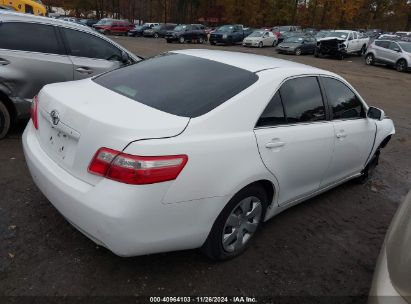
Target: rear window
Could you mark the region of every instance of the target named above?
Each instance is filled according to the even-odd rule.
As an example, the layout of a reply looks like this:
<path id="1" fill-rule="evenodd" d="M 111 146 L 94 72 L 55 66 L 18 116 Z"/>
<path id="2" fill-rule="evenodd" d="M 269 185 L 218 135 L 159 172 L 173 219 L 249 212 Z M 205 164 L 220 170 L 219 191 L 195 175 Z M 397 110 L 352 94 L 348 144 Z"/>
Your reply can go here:
<path id="1" fill-rule="evenodd" d="M 258 76 L 251 72 L 232 66 L 209 60 L 187 55 L 170 53 L 142 61 L 133 65 L 112 71 L 94 78 L 95 82 L 111 90 L 151 107 L 174 115 L 193 118 L 200 116 L 212 110 L 250 86 L 257 81 Z"/>

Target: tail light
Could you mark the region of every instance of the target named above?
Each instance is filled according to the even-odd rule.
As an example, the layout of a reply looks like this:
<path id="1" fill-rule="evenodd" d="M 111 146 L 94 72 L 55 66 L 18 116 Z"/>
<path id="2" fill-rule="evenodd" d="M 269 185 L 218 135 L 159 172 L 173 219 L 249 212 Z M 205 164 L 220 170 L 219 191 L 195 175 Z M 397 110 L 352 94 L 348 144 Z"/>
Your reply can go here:
<path id="1" fill-rule="evenodd" d="M 37 95 L 33 98 L 30 111 L 31 119 L 35 128 L 38 129 L 38 103 L 39 103 Z"/>
<path id="2" fill-rule="evenodd" d="M 140 185 L 157 183 L 176 179 L 188 161 L 187 155 L 161 156 L 139 156 L 127 154 L 114 150 L 106 148 L 102 148 L 98 150 L 89 166 L 88 171 L 93 174 L 99 175 L 122 183 Z"/>

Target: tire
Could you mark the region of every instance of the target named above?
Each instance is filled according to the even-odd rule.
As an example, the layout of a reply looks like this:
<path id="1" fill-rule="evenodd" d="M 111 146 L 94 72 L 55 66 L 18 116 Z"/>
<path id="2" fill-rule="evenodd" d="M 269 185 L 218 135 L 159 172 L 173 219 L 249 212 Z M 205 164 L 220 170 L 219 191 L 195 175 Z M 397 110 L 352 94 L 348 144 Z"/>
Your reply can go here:
<path id="1" fill-rule="evenodd" d="M 300 56 L 302 53 L 302 52 L 301 48 L 299 48 L 295 49 L 295 52 L 294 52 L 296 56 Z"/>
<path id="2" fill-rule="evenodd" d="M 159 38 L 159 34 L 158 33 L 154 33 L 154 38 Z"/>
<path id="3" fill-rule="evenodd" d="M 211 46 L 212 45 L 216 45 L 216 42 L 214 41 L 210 41 Z"/>
<path id="4" fill-rule="evenodd" d="M 403 59 L 399 59 L 401 60 L 398 60 L 395 66 L 396 70 L 399 72 L 404 72 L 406 71 L 408 67 L 407 66 L 407 62 Z"/>
<path id="5" fill-rule="evenodd" d="M 197 41 L 198 41 L 199 44 L 203 44 L 204 42 L 205 41 L 203 36 L 200 36 Z"/>
<path id="6" fill-rule="evenodd" d="M 185 39 L 182 35 L 179 39 L 179 43 L 182 44 L 186 43 L 185 42 Z"/>
<path id="7" fill-rule="evenodd" d="M 11 119 L 10 114 L 7 108 L 3 103 L 4 102 L 0 101 L 0 140 L 4 138 L 7 134 L 10 128 L 11 123 Z"/>
<path id="8" fill-rule="evenodd" d="M 267 205 L 267 195 L 264 189 L 259 184 L 253 184 L 239 191 L 228 203 L 217 218 L 205 243 L 202 248 L 203 253 L 213 260 L 225 260 L 233 258 L 241 254 L 246 250 L 262 223 L 264 218 Z M 225 237 L 225 243 L 223 240 Z"/>
<path id="9" fill-rule="evenodd" d="M 375 59 L 373 54 L 371 53 L 370 53 L 366 55 L 365 60 L 366 65 L 374 65 L 375 63 Z"/>
<path id="10" fill-rule="evenodd" d="M 320 56 L 319 50 L 316 48 L 314 51 L 314 56 L 317 58 L 321 57 Z"/>
<path id="11" fill-rule="evenodd" d="M 263 43 L 261 40 L 258 45 L 259 48 L 263 48 Z"/>
<path id="12" fill-rule="evenodd" d="M 166 40 L 167 43 L 171 43 L 172 41 L 168 39 L 166 39 Z"/>

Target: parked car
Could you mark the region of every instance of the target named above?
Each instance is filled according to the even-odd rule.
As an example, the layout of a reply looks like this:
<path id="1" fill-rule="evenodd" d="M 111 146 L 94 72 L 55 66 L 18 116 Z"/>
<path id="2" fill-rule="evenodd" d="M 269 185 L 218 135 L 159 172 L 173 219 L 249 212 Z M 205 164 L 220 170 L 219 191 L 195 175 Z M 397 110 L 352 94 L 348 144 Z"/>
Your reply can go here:
<path id="1" fill-rule="evenodd" d="M 260 30 L 256 30 L 258 31 L 255 31 L 244 39 L 243 42 L 243 46 L 253 47 L 257 47 L 261 48 L 265 46 L 275 46 L 277 43 L 277 38 L 272 32 L 268 31 Z"/>
<path id="2" fill-rule="evenodd" d="M 180 25 L 176 26 L 173 30 L 169 31 L 167 31 L 165 38 L 168 44 L 172 42 L 177 41 L 181 43 L 196 41 L 201 44 L 206 40 L 206 34 L 204 30 L 199 27 L 201 26 L 190 24 L 186 25 Z"/>
<path id="3" fill-rule="evenodd" d="M 31 100 L 45 84 L 57 82 L 70 81 L 89 77 L 131 63 L 138 62 L 139 58 L 111 40 L 99 34 L 86 26 L 51 18 L 32 16 L 34 15 L 1 12 L 0 18 L 0 139 L 6 135 L 12 123 L 29 118 Z M 63 45 L 60 41 L 66 41 Z"/>
<path id="4" fill-rule="evenodd" d="M 174 24 L 160 24 L 162 25 L 158 25 L 151 28 L 145 29 L 143 32 L 143 36 L 148 37 L 160 38 L 159 37 L 163 38 L 165 37 L 167 32 L 172 30 L 178 25 Z"/>
<path id="5" fill-rule="evenodd" d="M 92 27 L 94 27 L 92 26 L 98 22 L 98 21 L 94 19 L 80 19 L 82 20 L 78 20 L 82 23 L 87 26 Z"/>
<path id="6" fill-rule="evenodd" d="M 219 44 L 226 44 L 230 45 L 242 42 L 246 36 L 244 32 L 244 29 L 242 25 L 225 25 L 218 28 L 212 33 L 211 33 L 209 38 L 210 44 L 214 45 Z"/>
<path id="7" fill-rule="evenodd" d="M 97 31 L 103 34 L 108 35 L 127 35 L 129 31 L 134 29 L 134 25 L 127 21 L 112 20 L 112 21 L 105 22 L 107 23 L 101 25 L 95 24 L 94 27 Z"/>
<path id="8" fill-rule="evenodd" d="M 279 53 L 293 54 L 298 56 L 304 54 L 313 54 L 315 50 L 316 46 L 316 39 L 310 36 L 293 36 L 289 38 L 288 38 L 278 45 L 276 50 Z"/>
<path id="9" fill-rule="evenodd" d="M 285 40 L 291 37 L 296 36 L 301 36 L 301 33 L 300 32 L 296 32 L 292 31 L 294 32 L 284 32 L 280 34 L 279 33 L 278 40 L 278 44 L 283 42 Z"/>
<path id="10" fill-rule="evenodd" d="M 393 303 L 400 304 L 407 304 L 411 303 L 411 253 L 410 249 L 411 245 L 411 192 L 409 192 L 403 203 L 398 209 L 391 223 L 381 250 L 375 270 L 368 304 L 389 304 Z"/>
<path id="11" fill-rule="evenodd" d="M 336 74 L 293 62 L 251 54 L 197 49 L 171 52 L 82 81 L 48 85 L 41 90 L 33 105 L 32 118 L 23 135 L 23 147 L 29 169 L 36 185 L 67 220 L 91 239 L 121 256 L 130 256 L 202 247 L 203 251 L 213 259 L 228 259 L 241 254 L 247 247 L 263 221 L 300 202 L 354 178 L 362 178 L 377 163 L 380 152 L 394 133 L 394 124 L 381 110 L 368 106 L 350 84 Z"/>
<path id="12" fill-rule="evenodd" d="M 134 37 L 139 36 L 137 37 L 143 36 L 144 31 L 151 28 L 147 25 L 135 25 L 133 29 L 132 29 L 128 32 L 128 36 L 130 36 Z"/>
<path id="13" fill-rule="evenodd" d="M 289 25 L 285 26 L 279 26 L 273 27 L 272 31 L 276 36 L 277 34 L 278 41 L 281 42 L 286 38 L 286 36 L 284 37 L 282 36 L 286 33 L 301 33 L 302 31 L 301 27 L 300 26 L 296 26 Z"/>
<path id="14" fill-rule="evenodd" d="M 376 63 L 380 63 L 395 67 L 398 72 L 404 72 L 411 69 L 411 42 L 400 41 L 382 40 L 376 40 L 370 44 L 366 52 L 365 61 L 367 65 L 372 65 Z"/>
<path id="15" fill-rule="evenodd" d="M 355 31 L 345 30 L 337 30 L 329 32 L 327 36 L 323 38 L 317 40 L 317 46 L 315 52 L 315 56 L 318 57 L 322 55 L 328 55 L 335 56 L 341 59 L 348 55 L 352 54 L 363 55 L 366 51 L 369 40 L 369 38 L 360 33 Z"/>

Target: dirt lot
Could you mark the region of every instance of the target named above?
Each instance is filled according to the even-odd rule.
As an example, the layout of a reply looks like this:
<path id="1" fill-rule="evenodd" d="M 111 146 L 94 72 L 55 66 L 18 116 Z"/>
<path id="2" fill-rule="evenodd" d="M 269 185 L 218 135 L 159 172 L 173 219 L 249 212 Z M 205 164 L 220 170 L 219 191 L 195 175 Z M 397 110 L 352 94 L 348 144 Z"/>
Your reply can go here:
<path id="1" fill-rule="evenodd" d="M 401 74 L 389 68 L 365 66 L 362 58 L 352 57 L 341 61 L 330 59 L 317 59 L 310 55 L 298 57 L 277 55 L 273 48 L 257 49 L 246 49 L 240 46 L 226 47 L 212 47 L 204 44 L 207 48 L 251 52 L 289 59 L 333 71 L 343 76 L 355 86 L 369 104 L 383 108 L 396 124 L 397 134 L 382 154 L 380 165 L 369 182 L 363 185 L 346 184 L 291 209 L 268 222 L 257 237 L 252 248 L 239 258 L 220 264 L 212 263 L 195 250 L 131 258 L 119 258 L 103 248 L 97 246 L 68 224 L 39 191 L 33 183 L 25 164 L 21 143 L 21 132 L 24 126 L 20 126 L 6 139 L 0 142 L 0 295 L 92 295 L 209 295 L 356 296 L 352 298 L 332 298 L 331 303 L 338 299 L 350 302 L 365 302 L 371 281 L 374 267 L 388 225 L 399 203 L 411 187 L 411 74 Z M 197 45 L 166 44 L 163 40 L 138 38 L 116 37 L 117 41 L 140 56 L 150 56 L 172 49 L 201 47 Z"/>

